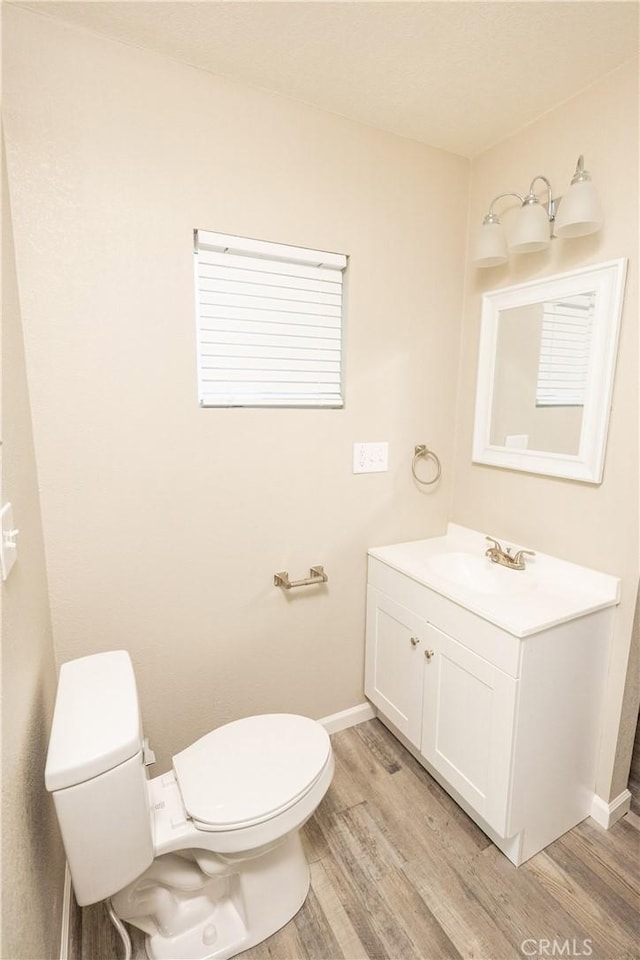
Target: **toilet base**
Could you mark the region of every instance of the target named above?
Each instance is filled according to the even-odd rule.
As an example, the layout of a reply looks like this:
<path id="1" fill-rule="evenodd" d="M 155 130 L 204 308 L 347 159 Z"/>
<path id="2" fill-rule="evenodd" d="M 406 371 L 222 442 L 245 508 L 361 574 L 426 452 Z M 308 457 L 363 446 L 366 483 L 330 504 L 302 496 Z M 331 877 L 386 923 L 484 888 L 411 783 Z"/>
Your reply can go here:
<path id="1" fill-rule="evenodd" d="M 175 960 L 179 958 L 192 958 L 198 960 L 227 960 L 265 938 L 254 940 L 249 938 L 245 922 L 230 897 L 218 905 L 209 916 L 181 934 L 171 937 L 165 937 L 159 934 L 145 937 L 145 949 L 150 960 Z"/>
<path id="2" fill-rule="evenodd" d="M 185 851 L 186 858 L 170 855 L 158 858 L 144 875 L 112 899 L 118 916 L 147 932 L 145 947 L 150 960 L 226 960 L 266 939 L 291 920 L 304 903 L 309 889 L 309 870 L 298 830 L 249 859 L 245 853 L 237 859 L 230 855 L 221 856 L 205 851 Z"/>

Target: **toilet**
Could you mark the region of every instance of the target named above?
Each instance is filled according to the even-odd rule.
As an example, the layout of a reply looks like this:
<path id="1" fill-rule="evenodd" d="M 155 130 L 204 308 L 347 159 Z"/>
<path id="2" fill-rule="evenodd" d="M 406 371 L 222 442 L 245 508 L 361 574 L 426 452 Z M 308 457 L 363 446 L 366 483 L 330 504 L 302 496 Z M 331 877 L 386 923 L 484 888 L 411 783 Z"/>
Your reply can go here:
<path id="1" fill-rule="evenodd" d="M 316 809 L 331 783 L 334 764 L 329 736 L 321 724 L 305 717 L 287 714 L 269 714 L 237 720 L 212 731 L 173 757 L 172 771 L 149 780 L 146 767 L 155 759 L 142 730 L 135 678 L 129 654 L 121 650 L 92 655 L 64 663 L 61 667 L 45 773 L 46 788 L 52 793 L 77 901 L 82 906 L 109 898 L 117 916 L 146 932 L 146 950 L 151 960 L 226 960 L 260 942 L 287 923 L 302 906 L 309 888 L 309 870 L 299 831 Z"/>

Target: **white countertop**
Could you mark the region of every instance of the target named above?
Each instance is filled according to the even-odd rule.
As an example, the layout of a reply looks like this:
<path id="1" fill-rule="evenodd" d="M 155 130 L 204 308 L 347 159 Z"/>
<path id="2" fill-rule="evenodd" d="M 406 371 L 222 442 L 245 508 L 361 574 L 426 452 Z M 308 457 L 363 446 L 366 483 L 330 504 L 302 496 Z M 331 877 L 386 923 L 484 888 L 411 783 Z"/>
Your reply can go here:
<path id="1" fill-rule="evenodd" d="M 616 577 L 539 553 L 532 557 L 526 557 L 526 570 L 513 570 L 494 563 L 484 557 L 488 544 L 484 534 L 455 524 L 449 524 L 447 534 L 441 537 L 372 548 L 367 552 L 372 557 L 518 637 L 525 637 L 564 622 L 618 604 L 620 597 L 620 580 Z M 503 547 L 513 545 L 501 540 Z"/>

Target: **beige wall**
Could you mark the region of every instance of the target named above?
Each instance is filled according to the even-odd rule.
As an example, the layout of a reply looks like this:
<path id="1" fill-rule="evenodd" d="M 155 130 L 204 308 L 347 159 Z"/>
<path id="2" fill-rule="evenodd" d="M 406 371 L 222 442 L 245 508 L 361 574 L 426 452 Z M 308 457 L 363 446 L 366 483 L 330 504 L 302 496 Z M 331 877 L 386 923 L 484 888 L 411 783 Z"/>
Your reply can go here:
<path id="1" fill-rule="evenodd" d="M 17 294 L 10 213 L 4 172 L 2 190 L 2 429 L 3 471 L 0 501 L 13 503 L 15 523 L 20 529 L 18 559 L 7 581 L 2 584 L 2 834 L 2 929 L 1 956 L 13 960 L 58 957 L 64 860 L 50 796 L 44 791 L 44 766 L 56 679 L 30 411 L 25 369 L 20 308 Z"/>
<path id="2" fill-rule="evenodd" d="M 579 154 L 583 153 L 601 197 L 606 219 L 603 231 L 595 236 L 569 241 L 554 240 L 550 252 L 512 259 L 507 266 L 486 270 L 469 270 L 467 275 L 459 399 L 459 421 L 454 468 L 453 519 L 527 546 L 622 577 L 622 597 L 610 661 L 598 783 L 600 796 L 612 798 L 625 788 L 639 696 L 637 675 L 630 677 L 623 703 L 638 576 L 638 64 L 630 62 L 578 96 L 477 158 L 472 165 L 471 224 L 480 223 L 492 197 L 507 190 L 525 191 L 534 175 L 545 174 L 560 193 L 565 192 Z M 598 486 L 470 464 L 481 295 L 487 290 L 621 256 L 630 258 L 603 484 Z"/>
<path id="3" fill-rule="evenodd" d="M 362 703 L 366 547 L 442 533 L 449 511 L 469 173 L 468 161 L 284 99 L 219 80 L 201 71 L 19 11 L 8 10 L 5 103 L 9 169 L 57 659 L 125 646 L 135 662 L 147 729 L 161 761 L 219 723 L 258 711 L 298 711 L 318 718 Z M 201 409 L 197 407 L 192 282 L 192 230 L 194 226 L 349 254 L 345 409 L 341 411 Z M 431 444 L 443 461 L 443 483 L 430 493 L 414 484 L 410 470 L 414 443 Z M 389 440 L 390 471 L 382 474 L 352 475 L 352 442 Z M 303 577 L 312 563 L 325 564 L 329 585 L 286 594 L 272 585 L 275 570 Z"/>

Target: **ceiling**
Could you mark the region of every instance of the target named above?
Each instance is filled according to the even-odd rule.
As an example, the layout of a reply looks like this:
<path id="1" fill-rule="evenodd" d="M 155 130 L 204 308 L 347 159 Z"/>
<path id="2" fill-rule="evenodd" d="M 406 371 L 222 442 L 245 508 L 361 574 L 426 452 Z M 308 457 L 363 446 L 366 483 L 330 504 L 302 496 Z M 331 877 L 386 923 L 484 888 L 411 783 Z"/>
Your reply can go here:
<path id="1" fill-rule="evenodd" d="M 428 0 L 372 2 L 368 0 L 273 2 L 266 0 L 205 0 L 198 2 L 96 0 L 46 1 L 15 4 L 134 46 L 146 48 L 218 75 L 272 91 L 370 125 L 471 158 L 511 134 L 638 53 L 638 0 L 541 0 Z"/>

